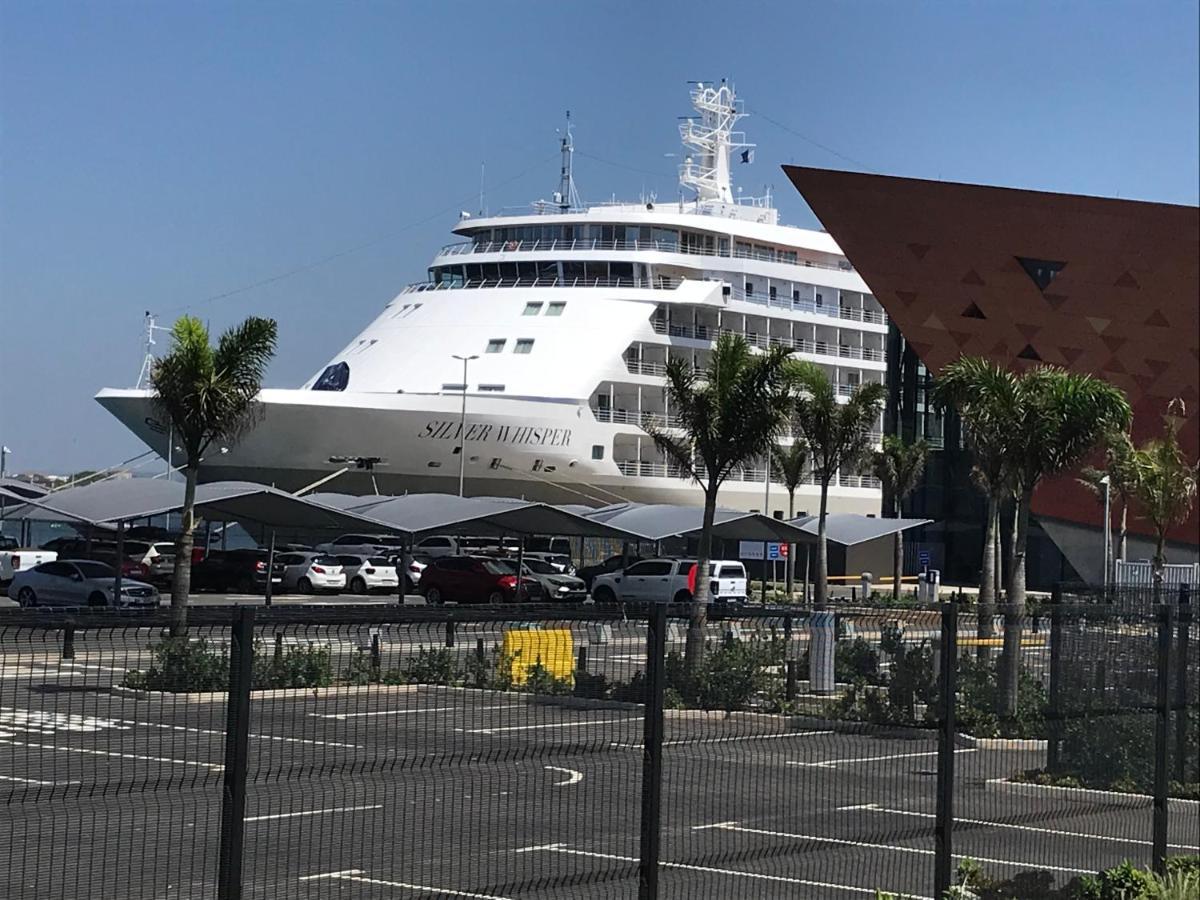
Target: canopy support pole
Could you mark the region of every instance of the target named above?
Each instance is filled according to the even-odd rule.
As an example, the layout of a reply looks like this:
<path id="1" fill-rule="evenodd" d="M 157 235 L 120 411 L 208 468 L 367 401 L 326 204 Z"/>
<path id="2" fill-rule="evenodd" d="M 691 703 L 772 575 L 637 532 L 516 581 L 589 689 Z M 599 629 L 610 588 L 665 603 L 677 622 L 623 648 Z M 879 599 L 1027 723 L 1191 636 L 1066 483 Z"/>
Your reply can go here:
<path id="1" fill-rule="evenodd" d="M 802 592 L 802 602 L 807 604 L 809 596 L 810 564 L 810 545 L 805 542 L 804 576 Z"/>
<path id="2" fill-rule="evenodd" d="M 271 528 L 270 532 L 265 583 L 264 600 L 266 607 L 271 607 L 273 598 L 273 572 L 276 550 L 276 534 L 275 529 Z"/>
<path id="3" fill-rule="evenodd" d="M 119 608 L 122 586 L 122 573 L 124 558 L 124 541 L 125 525 L 124 521 L 117 521 L 116 550 L 116 561 L 113 594 L 113 605 Z"/>
<path id="4" fill-rule="evenodd" d="M 521 601 L 522 594 L 524 586 L 523 581 L 523 574 L 525 543 L 525 537 L 521 536 L 518 540 L 517 555 L 517 572 L 516 595 L 517 602 Z"/>

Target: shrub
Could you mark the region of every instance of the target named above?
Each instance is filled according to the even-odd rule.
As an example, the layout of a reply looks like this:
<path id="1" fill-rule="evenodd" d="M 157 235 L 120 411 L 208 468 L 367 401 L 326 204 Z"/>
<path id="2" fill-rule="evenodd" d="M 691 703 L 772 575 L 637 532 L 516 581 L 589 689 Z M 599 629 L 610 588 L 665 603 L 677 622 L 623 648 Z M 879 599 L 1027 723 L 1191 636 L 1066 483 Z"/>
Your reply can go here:
<path id="1" fill-rule="evenodd" d="M 351 656 L 349 664 L 343 671 L 341 677 L 343 682 L 349 685 L 365 685 L 381 680 L 381 674 L 378 667 L 373 664 L 370 654 L 359 649 Z"/>
<path id="2" fill-rule="evenodd" d="M 585 671 L 576 671 L 574 678 L 574 696 L 592 699 L 605 699 L 609 697 L 610 687 L 604 674 L 591 674 Z"/>
<path id="3" fill-rule="evenodd" d="M 1047 695 L 1042 682 L 1023 671 L 1020 676 L 1017 711 L 1014 718 L 999 718 L 995 711 L 999 706 L 999 677 L 996 661 L 981 660 L 969 655 L 960 657 L 959 665 L 956 716 L 959 730 L 976 737 L 1028 738 L 1041 739 L 1046 737 Z"/>
<path id="4" fill-rule="evenodd" d="M 266 655 L 260 646 L 256 646 L 253 667 L 252 688 L 258 690 L 267 689 L 327 687 L 333 683 L 333 671 L 329 651 L 323 648 L 313 647 L 293 646 L 281 655 Z"/>
<path id="5" fill-rule="evenodd" d="M 150 648 L 151 664 L 145 671 L 133 670 L 127 672 L 124 683 L 128 687 L 146 690 L 177 692 L 204 692 L 228 690 L 230 682 L 228 656 L 224 651 L 212 648 L 204 638 L 192 639 L 183 636 L 167 638 Z"/>
<path id="6" fill-rule="evenodd" d="M 624 702 L 644 703 L 646 699 L 646 680 L 643 672 L 639 670 L 634 673 L 629 682 L 618 682 L 613 684 L 611 690 L 612 699 Z M 668 694 L 671 689 L 667 688 Z"/>
<path id="7" fill-rule="evenodd" d="M 748 708 L 752 700 L 766 692 L 774 678 L 770 670 L 783 664 L 784 646 L 780 640 L 748 641 L 728 640 L 718 647 L 710 647 L 695 674 L 688 674 L 682 656 L 675 652 L 669 653 L 664 667 L 667 689 L 676 693 L 679 703 L 687 707 L 731 712 Z"/>
<path id="8" fill-rule="evenodd" d="M 416 656 L 406 659 L 397 674 L 399 683 L 447 685 L 453 683 L 455 676 L 454 658 L 449 648 L 421 648 Z"/>
<path id="9" fill-rule="evenodd" d="M 523 689 L 530 693 L 542 695 L 570 695 L 573 691 L 573 682 L 571 678 L 558 678 L 543 665 L 539 659 L 535 664 L 526 668 L 526 679 Z"/>

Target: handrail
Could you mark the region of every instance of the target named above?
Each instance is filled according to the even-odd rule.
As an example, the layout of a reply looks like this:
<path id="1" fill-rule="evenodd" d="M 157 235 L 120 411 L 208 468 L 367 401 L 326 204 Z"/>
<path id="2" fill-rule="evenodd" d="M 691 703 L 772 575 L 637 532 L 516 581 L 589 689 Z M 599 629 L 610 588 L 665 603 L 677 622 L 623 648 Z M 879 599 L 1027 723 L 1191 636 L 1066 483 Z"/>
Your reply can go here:
<path id="1" fill-rule="evenodd" d="M 678 464 L 640 460 L 619 460 L 615 462 L 622 474 L 635 477 L 664 477 L 686 479 L 691 476 Z M 830 486 L 876 489 L 881 487 L 879 480 L 871 476 L 851 475 L 839 475 L 833 479 Z M 766 472 L 764 468 L 742 467 L 733 469 L 727 480 L 742 482 L 761 483 L 765 480 Z M 819 480 L 811 473 L 803 478 L 800 483 L 806 485 L 819 485 Z M 772 476 L 772 483 L 783 484 L 780 478 Z M 705 474 L 704 467 L 699 467 L 698 473 L 702 478 Z"/>
<path id="2" fill-rule="evenodd" d="M 708 256 L 723 259 L 745 259 L 852 273 L 856 271 L 848 262 L 836 265 L 803 258 L 798 251 L 780 250 L 764 252 L 760 250 L 738 248 L 733 241 L 725 252 L 719 252 L 715 246 L 691 246 L 680 241 L 664 240 L 635 241 L 588 239 L 558 240 L 529 240 L 490 241 L 477 243 L 471 241 L 450 243 L 439 249 L 438 256 L 448 256 L 519 252 L 554 252 L 608 250 L 613 251 L 655 251 L 691 255 Z M 783 258 L 794 253 L 796 258 Z"/>
<path id="3" fill-rule="evenodd" d="M 664 276 L 656 276 L 652 279 L 628 278 L 577 278 L 573 279 L 545 278 L 507 278 L 468 280 L 460 283 L 446 282 L 418 282 L 407 285 L 401 293 L 405 294 L 444 290 L 499 288 L 575 288 L 606 287 L 663 290 L 672 290 L 680 286 L 681 280 Z"/>
<path id="4" fill-rule="evenodd" d="M 750 345 L 765 349 L 770 346 L 784 347 L 796 352 L 808 353 L 814 355 L 884 362 L 885 358 L 883 351 L 842 345 L 835 346 L 827 342 L 764 336 L 756 333 L 745 333 L 729 329 L 720 329 L 702 325 L 677 325 L 656 317 L 651 319 L 652 328 L 656 333 L 704 341 L 714 342 L 721 333 L 742 336 Z"/>

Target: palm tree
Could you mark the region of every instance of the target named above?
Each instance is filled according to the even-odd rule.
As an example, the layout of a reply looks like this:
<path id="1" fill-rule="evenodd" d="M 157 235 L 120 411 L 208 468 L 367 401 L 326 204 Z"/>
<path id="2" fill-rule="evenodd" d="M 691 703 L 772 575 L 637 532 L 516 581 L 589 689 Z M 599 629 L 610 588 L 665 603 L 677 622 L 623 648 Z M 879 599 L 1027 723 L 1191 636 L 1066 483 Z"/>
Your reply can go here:
<path id="1" fill-rule="evenodd" d="M 1129 455 L 1130 493 L 1141 509 L 1143 517 L 1151 522 L 1156 534 L 1156 548 L 1153 562 L 1155 593 L 1160 594 L 1164 578 L 1166 533 L 1173 526 L 1186 521 L 1190 516 L 1195 502 L 1200 481 L 1200 462 L 1188 462 L 1178 442 L 1178 434 L 1185 419 L 1183 400 L 1174 399 L 1164 417 L 1164 432 L 1162 437 L 1149 440 L 1141 446 L 1131 450 Z"/>
<path id="2" fill-rule="evenodd" d="M 171 633 L 177 635 L 186 631 L 194 531 L 194 503 L 200 465 L 213 443 L 233 441 L 255 422 L 255 400 L 261 388 L 261 382 L 276 345 L 277 328 L 274 320 L 252 317 L 223 333 L 213 348 L 207 327 L 197 318 L 184 315 L 172 327 L 173 345 L 170 352 L 155 362 L 151 374 L 155 404 L 169 420 L 173 439 L 180 442 L 185 456 L 185 487 L 181 533 L 177 543 L 171 601 Z"/>
<path id="3" fill-rule="evenodd" d="M 847 403 L 840 403 L 833 386 L 825 372 L 816 366 L 807 365 L 797 370 L 794 420 L 804 435 L 810 449 L 812 470 L 818 480 L 820 491 L 816 581 L 814 588 L 814 609 L 823 610 L 827 607 L 828 589 L 828 568 L 826 526 L 829 484 L 837 477 L 839 471 L 858 468 L 870 447 L 870 433 L 877 423 L 885 397 L 885 386 L 877 382 L 863 383 L 854 388 Z"/>
<path id="4" fill-rule="evenodd" d="M 733 470 L 760 453 L 776 439 L 786 419 L 790 401 L 789 389 L 791 368 L 788 349 L 778 346 L 756 354 L 742 336 L 723 333 L 718 339 L 707 367 L 701 371 L 682 359 L 674 356 L 666 365 L 667 389 L 673 412 L 679 417 L 684 434 L 680 437 L 651 425 L 647 429 L 661 453 L 700 485 L 704 493 L 703 525 L 698 550 L 696 581 L 686 645 L 685 664 L 689 672 L 694 672 L 703 656 L 713 527 L 718 491 Z"/>
<path id="5" fill-rule="evenodd" d="M 1020 641 L 1025 609 L 1025 566 L 1031 499 L 1041 479 L 1072 469 L 1112 432 L 1129 428 L 1132 412 L 1123 392 L 1101 379 L 1052 366 L 1037 366 L 1020 375 L 1007 372 L 989 361 L 976 358 L 962 358 L 943 369 L 937 380 L 951 383 L 946 393 L 954 398 L 965 427 L 971 432 L 988 435 L 989 444 L 1003 448 L 1002 472 L 1017 505 L 1013 558 L 1009 576 L 1001 674 L 1000 714 L 1015 716 L 1020 663 Z"/>
<path id="6" fill-rule="evenodd" d="M 788 521 L 795 517 L 794 495 L 803 477 L 808 460 L 808 446 L 802 436 L 795 436 L 790 444 L 775 443 L 771 448 L 771 456 L 772 464 L 781 477 L 788 495 Z M 786 593 L 791 603 L 794 584 L 795 558 L 795 545 L 790 545 L 786 565 Z"/>
<path id="7" fill-rule="evenodd" d="M 1128 511 L 1131 496 L 1133 473 L 1131 464 L 1133 448 L 1128 435 L 1124 433 L 1117 433 L 1106 438 L 1106 444 L 1104 468 L 1084 466 L 1077 481 L 1091 492 L 1100 502 L 1104 502 L 1106 478 L 1110 498 L 1115 498 L 1118 509 L 1118 531 L 1114 558 L 1124 561 L 1127 553 Z"/>
<path id="8" fill-rule="evenodd" d="M 882 482 L 883 497 L 892 500 L 892 511 L 896 518 L 900 518 L 903 500 L 916 488 L 924 472 L 929 452 L 929 444 L 922 438 L 911 444 L 906 444 L 899 436 L 887 435 L 883 437 L 882 448 L 871 455 L 871 473 Z M 901 595 L 901 578 L 903 570 L 903 533 L 897 529 L 894 538 L 894 573 L 893 596 L 898 602 Z"/>

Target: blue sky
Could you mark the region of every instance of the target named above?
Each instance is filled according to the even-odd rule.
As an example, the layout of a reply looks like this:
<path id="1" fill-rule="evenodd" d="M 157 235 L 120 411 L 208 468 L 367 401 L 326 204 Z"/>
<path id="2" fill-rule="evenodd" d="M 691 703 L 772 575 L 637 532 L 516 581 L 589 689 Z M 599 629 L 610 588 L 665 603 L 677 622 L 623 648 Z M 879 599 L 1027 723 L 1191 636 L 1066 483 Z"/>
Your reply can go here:
<path id="1" fill-rule="evenodd" d="M 149 308 L 168 322 L 185 309 L 208 319 L 215 331 L 252 312 L 280 319 L 280 348 L 267 383 L 294 387 L 319 368 L 405 284 L 421 278 L 435 248 L 449 241 L 457 210 L 476 208 L 481 161 L 485 163 L 491 210 L 548 196 L 557 181 L 556 130 L 569 107 L 576 123 L 577 179 L 584 199 L 634 198 L 644 190 L 675 197 L 676 116 L 687 113 L 686 80 L 730 77 L 753 114 L 743 125 L 758 148 L 755 164 L 736 173 L 748 194 L 773 185 L 785 222 L 816 224 L 777 167 L 789 163 L 1190 204 L 1200 192 L 1197 2 L 1085 2 L 599 3 L 25 2 L 5 0 L 0 9 L 0 439 L 13 449 L 13 469 L 53 471 L 113 464 L 143 449 L 90 398 L 102 386 L 131 387 L 141 364 L 141 316 Z"/>

